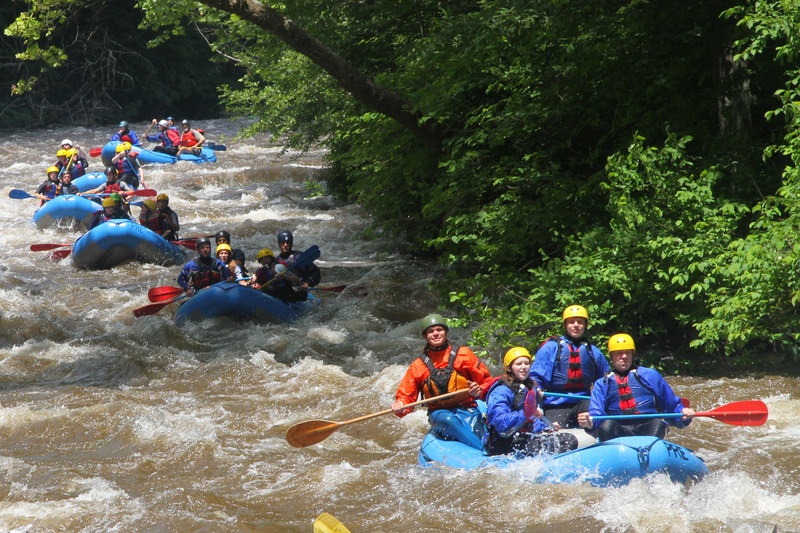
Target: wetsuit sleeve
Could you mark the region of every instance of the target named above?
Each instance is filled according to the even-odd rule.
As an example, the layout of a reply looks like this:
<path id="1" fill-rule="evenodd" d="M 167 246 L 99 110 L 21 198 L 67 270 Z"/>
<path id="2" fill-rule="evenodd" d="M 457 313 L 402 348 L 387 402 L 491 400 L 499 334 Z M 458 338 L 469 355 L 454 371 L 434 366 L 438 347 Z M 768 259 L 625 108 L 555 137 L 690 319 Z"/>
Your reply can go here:
<path id="1" fill-rule="evenodd" d="M 396 400 L 400 400 L 404 405 L 416 402 L 418 399 L 422 388 L 423 376 L 422 371 L 427 369 L 424 364 L 417 358 L 411 364 L 407 370 L 398 387 L 396 394 Z M 400 415 L 401 418 L 411 412 L 410 408 Z"/>
<path id="2" fill-rule="evenodd" d="M 469 380 L 478 383 L 482 388 L 481 398 L 484 398 L 489 388 L 494 382 L 490 372 L 484 363 L 474 354 L 470 348 L 464 346 L 459 349 L 458 356 L 454 362 L 454 370 L 461 374 Z"/>
<path id="3" fill-rule="evenodd" d="M 189 282 L 191 277 L 191 273 L 193 265 L 193 261 L 189 263 L 185 264 L 177 278 L 177 282 L 179 286 L 185 290 L 189 290 Z"/>

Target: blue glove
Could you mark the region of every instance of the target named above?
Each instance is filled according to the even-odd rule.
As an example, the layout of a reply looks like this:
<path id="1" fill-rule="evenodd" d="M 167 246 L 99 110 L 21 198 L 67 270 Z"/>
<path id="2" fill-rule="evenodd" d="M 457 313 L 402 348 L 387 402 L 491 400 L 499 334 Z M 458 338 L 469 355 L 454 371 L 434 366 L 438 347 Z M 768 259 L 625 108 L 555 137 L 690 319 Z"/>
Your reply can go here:
<path id="1" fill-rule="evenodd" d="M 523 411 L 525 416 L 528 421 L 533 420 L 538 414 L 538 402 L 537 393 L 536 389 L 531 389 L 527 391 L 523 406 Z"/>

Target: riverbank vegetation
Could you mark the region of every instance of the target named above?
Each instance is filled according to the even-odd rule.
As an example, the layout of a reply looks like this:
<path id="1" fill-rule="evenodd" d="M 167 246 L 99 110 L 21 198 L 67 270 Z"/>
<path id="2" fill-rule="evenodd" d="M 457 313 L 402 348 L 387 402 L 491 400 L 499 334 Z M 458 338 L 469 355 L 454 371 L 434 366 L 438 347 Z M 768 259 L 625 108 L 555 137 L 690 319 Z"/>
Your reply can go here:
<path id="1" fill-rule="evenodd" d="M 184 48 L 206 42 L 217 60 L 237 65 L 238 80 L 220 83 L 219 98 L 230 114 L 260 117 L 247 133 L 271 132 L 296 149 L 322 143 L 330 150 L 329 187 L 373 212 L 376 231 L 404 235 L 412 252 L 440 258 L 443 305 L 459 314 L 459 323 L 473 327 L 474 343 L 493 354 L 514 343 L 537 346 L 547 334 L 559 331 L 563 306 L 580 302 L 590 309 L 596 342 L 620 330 L 633 334 L 644 353 L 676 355 L 668 367 L 693 373 L 798 361 L 800 278 L 798 232 L 800 132 L 799 7 L 791 2 L 694 2 L 681 5 L 645 0 L 606 4 L 582 0 L 489 0 L 466 2 L 343 2 L 266 4 L 217 0 L 138 1 L 145 14 L 140 31 L 160 47 Z M 12 2 L 29 14 L 6 28 L 6 42 L 33 53 L 17 86 L 21 99 L 42 66 L 59 64 L 55 75 L 70 68 L 44 30 L 30 21 L 108 7 L 99 0 Z M 162 92 L 176 99 L 181 73 Z M 135 113 L 155 103 L 138 102 L 138 109 L 122 104 L 120 113 Z M 651 355 L 648 364 L 667 364 Z"/>

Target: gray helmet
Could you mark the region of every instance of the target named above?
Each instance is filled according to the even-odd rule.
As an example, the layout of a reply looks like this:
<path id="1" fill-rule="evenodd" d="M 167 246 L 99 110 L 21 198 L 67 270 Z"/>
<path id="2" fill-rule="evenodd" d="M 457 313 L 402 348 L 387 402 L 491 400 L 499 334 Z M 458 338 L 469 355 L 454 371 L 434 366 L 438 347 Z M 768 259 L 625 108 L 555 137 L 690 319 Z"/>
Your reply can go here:
<path id="1" fill-rule="evenodd" d="M 438 314 L 430 314 L 425 317 L 421 319 L 419 324 L 420 326 L 421 334 L 424 336 L 427 329 L 433 326 L 438 325 L 444 327 L 445 331 L 449 331 L 449 328 L 445 319 L 442 315 Z"/>
<path id="2" fill-rule="evenodd" d="M 219 230 L 215 235 L 215 241 L 217 241 L 221 238 L 223 238 L 229 243 L 231 242 L 231 238 L 230 233 L 225 230 Z"/>
<path id="3" fill-rule="evenodd" d="M 209 239 L 204 237 L 203 238 L 197 239 L 195 243 L 196 248 L 199 249 L 201 245 L 206 244 L 208 244 L 210 248 L 211 247 L 211 243 Z"/>
<path id="4" fill-rule="evenodd" d="M 167 120 L 161 120 L 158 122 L 158 126 L 165 127 L 165 128 L 169 127 L 169 124 Z"/>
<path id="5" fill-rule="evenodd" d="M 104 174 L 108 175 L 106 174 L 113 173 L 115 176 L 117 173 L 117 168 L 113 166 L 107 166 L 104 171 Z"/>
<path id="6" fill-rule="evenodd" d="M 282 242 L 287 242 L 291 244 L 293 243 L 293 237 L 292 233 L 288 230 L 280 230 L 277 234 L 277 240 L 279 244 L 284 243 Z"/>
<path id="7" fill-rule="evenodd" d="M 122 121 L 119 123 L 119 127 L 122 128 L 127 128 L 129 125 L 127 121 Z"/>
<path id="8" fill-rule="evenodd" d="M 183 125 L 190 125 L 190 122 L 186 119 L 185 119 L 180 123 Z"/>

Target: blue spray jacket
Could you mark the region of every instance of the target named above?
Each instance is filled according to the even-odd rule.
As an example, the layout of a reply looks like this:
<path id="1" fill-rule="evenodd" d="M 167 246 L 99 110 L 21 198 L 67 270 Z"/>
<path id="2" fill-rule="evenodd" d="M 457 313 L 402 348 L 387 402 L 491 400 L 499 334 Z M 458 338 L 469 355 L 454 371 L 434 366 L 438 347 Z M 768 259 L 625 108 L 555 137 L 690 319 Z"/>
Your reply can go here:
<path id="1" fill-rule="evenodd" d="M 655 413 L 681 413 L 684 407 L 679 396 L 676 396 L 667 382 L 656 370 L 640 366 L 630 371 L 628 375 L 628 384 L 636 403 L 636 409 L 640 414 Z M 605 376 L 597 380 L 592 391 L 589 412 L 589 416 L 618 415 L 623 414 L 620 404 L 620 394 L 614 372 L 610 372 Z M 679 418 L 670 418 L 664 420 L 680 429 L 687 426 L 691 420 L 683 420 Z M 594 421 L 593 425 L 596 429 L 602 421 Z"/>
<path id="2" fill-rule="evenodd" d="M 610 371 L 609 364 L 603 354 L 596 346 L 585 343 L 577 343 L 567 336 L 562 336 L 558 338 L 546 341 L 536 353 L 531 369 L 531 376 L 541 384 L 542 390 L 561 393 L 570 392 L 582 395 L 588 395 L 592 384 Z M 579 390 L 565 390 L 568 378 L 570 346 L 575 350 L 580 350 L 583 387 Z M 581 399 L 575 399 L 559 397 L 545 397 L 543 403 L 545 407 L 565 407 L 576 404 Z"/>
<path id="3" fill-rule="evenodd" d="M 521 430 L 527 422 L 521 404 L 515 408 L 515 398 L 516 392 L 499 380 L 491 386 L 487 395 L 487 424 L 496 430 L 502 437 L 508 437 Z M 535 433 L 541 432 L 547 427 L 541 419 L 535 418 L 529 431 Z M 525 388 L 522 384 L 518 386 Z"/>

